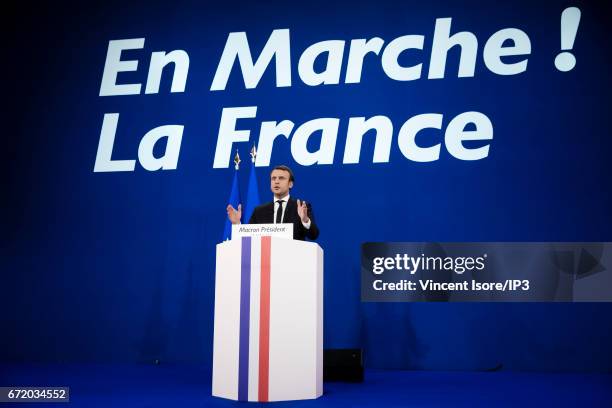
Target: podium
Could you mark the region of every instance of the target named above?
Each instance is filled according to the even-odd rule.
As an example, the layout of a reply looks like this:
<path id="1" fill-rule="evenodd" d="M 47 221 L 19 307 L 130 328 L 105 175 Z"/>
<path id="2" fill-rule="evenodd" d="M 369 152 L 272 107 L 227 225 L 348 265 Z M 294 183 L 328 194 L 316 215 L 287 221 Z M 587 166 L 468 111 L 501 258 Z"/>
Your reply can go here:
<path id="1" fill-rule="evenodd" d="M 323 394 L 323 250 L 315 243 L 270 236 L 244 236 L 216 245 L 216 265 L 212 395 L 233 400 L 258 402 L 313 399 Z"/>

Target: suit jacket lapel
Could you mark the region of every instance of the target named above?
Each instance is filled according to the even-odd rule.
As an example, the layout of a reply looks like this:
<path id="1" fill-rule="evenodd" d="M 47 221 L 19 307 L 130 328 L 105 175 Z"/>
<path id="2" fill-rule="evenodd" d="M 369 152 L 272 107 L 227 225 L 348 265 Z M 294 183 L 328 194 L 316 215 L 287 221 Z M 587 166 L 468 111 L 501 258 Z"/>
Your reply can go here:
<path id="1" fill-rule="evenodd" d="M 275 202 L 273 201 L 269 206 L 269 207 L 266 211 L 266 219 L 267 217 L 266 223 L 274 223 L 274 208 Z"/>
<path id="2" fill-rule="evenodd" d="M 291 197 L 288 201 L 285 211 L 284 217 L 283 220 L 284 223 L 293 223 L 294 221 L 294 215 L 297 211 L 297 207 L 296 200 L 292 198 Z"/>

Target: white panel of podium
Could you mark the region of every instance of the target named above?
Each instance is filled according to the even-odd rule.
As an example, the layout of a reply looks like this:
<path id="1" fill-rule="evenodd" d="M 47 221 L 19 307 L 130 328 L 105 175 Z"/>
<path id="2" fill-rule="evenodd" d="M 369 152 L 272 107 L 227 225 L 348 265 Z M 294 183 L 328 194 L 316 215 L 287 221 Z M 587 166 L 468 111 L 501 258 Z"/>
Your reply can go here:
<path id="1" fill-rule="evenodd" d="M 212 395 L 240 401 L 276 401 L 313 399 L 323 395 L 323 250 L 315 243 L 268 236 L 259 237 L 253 236 L 236 239 L 218 244 L 216 266 Z"/>

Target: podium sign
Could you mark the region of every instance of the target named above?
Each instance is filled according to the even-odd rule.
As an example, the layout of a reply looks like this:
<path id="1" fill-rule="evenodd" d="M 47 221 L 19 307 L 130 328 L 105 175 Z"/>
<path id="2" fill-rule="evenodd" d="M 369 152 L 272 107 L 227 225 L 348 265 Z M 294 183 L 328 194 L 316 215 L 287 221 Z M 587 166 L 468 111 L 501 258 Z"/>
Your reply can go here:
<path id="1" fill-rule="evenodd" d="M 280 223 L 278 224 L 242 224 L 232 225 L 232 233 L 231 235 L 232 239 L 237 239 L 246 236 L 267 236 L 280 237 L 289 239 L 293 239 L 293 223 Z"/>
<path id="2" fill-rule="evenodd" d="M 266 236 L 243 237 L 217 244 L 212 395 L 242 401 L 274 401 L 312 399 L 322 395 L 323 341 L 323 251 L 316 243 Z"/>

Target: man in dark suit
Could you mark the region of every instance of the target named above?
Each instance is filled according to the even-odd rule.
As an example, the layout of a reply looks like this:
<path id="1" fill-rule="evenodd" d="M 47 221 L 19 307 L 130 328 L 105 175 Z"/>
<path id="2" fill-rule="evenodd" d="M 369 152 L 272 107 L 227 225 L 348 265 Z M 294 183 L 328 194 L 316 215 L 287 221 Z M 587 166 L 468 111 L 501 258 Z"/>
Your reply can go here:
<path id="1" fill-rule="evenodd" d="M 319 236 L 319 230 L 314 219 L 311 204 L 290 197 L 289 193 L 294 183 L 295 179 L 293 173 L 289 167 L 282 165 L 275 167 L 272 171 L 270 176 L 271 184 L 271 190 L 274 195 L 274 201 L 262 205 L 255 208 L 248 224 L 279 223 L 293 223 L 294 227 L 293 229 L 294 239 L 301 240 L 309 239 L 314 240 Z M 232 224 L 239 224 L 242 214 L 240 204 L 236 210 L 229 204 L 227 210 L 228 216 Z"/>

